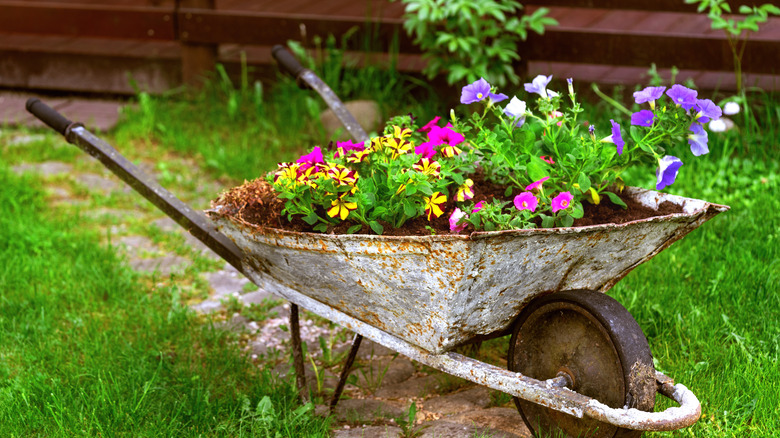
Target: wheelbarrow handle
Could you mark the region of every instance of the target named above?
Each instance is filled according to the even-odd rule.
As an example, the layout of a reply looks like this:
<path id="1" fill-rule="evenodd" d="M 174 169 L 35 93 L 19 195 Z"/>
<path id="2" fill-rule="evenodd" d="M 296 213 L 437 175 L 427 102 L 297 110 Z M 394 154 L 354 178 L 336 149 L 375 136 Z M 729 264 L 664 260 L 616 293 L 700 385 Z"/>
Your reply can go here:
<path id="1" fill-rule="evenodd" d="M 298 79 L 300 75 L 305 69 L 305 68 L 291 52 L 281 45 L 275 45 L 272 49 L 272 56 L 282 68 L 282 70 L 287 72 L 297 79 Z"/>
<path id="2" fill-rule="evenodd" d="M 26 104 L 27 110 L 50 127 L 63 135 L 68 142 L 75 145 L 98 160 L 108 169 L 170 217 L 234 267 L 243 272 L 243 253 L 229 238 L 217 230 L 209 219 L 180 200 L 128 160 L 109 144 L 92 134 L 81 123 L 73 123 L 55 110 L 37 99 L 31 97 Z"/>
<path id="3" fill-rule="evenodd" d="M 73 123 L 61 114 L 37 98 L 29 98 L 26 102 L 26 110 L 32 114 L 47 125 L 62 135 L 65 135 L 68 127 L 73 124 Z"/>

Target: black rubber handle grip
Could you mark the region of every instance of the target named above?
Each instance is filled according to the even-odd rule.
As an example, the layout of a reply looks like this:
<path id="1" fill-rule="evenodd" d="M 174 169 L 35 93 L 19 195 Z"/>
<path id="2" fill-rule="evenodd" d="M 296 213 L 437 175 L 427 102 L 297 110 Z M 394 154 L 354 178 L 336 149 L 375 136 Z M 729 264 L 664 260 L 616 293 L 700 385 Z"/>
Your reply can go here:
<path id="1" fill-rule="evenodd" d="M 275 45 L 272 49 L 272 55 L 282 68 L 282 69 L 290 74 L 297 79 L 300 73 L 305 69 L 295 56 L 282 45 Z"/>
<path id="2" fill-rule="evenodd" d="M 66 129 L 73 123 L 66 118 L 61 114 L 41 101 L 37 98 L 29 98 L 26 103 L 26 109 L 37 118 L 56 131 L 65 136 Z"/>

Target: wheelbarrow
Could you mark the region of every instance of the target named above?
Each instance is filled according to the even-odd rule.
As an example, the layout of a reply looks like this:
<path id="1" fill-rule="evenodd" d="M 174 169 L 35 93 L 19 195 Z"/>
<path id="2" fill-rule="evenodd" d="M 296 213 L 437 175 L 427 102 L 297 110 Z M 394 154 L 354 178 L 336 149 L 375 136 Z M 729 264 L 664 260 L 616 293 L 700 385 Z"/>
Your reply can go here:
<path id="1" fill-rule="evenodd" d="M 683 207 L 681 213 L 616 224 L 568 228 L 476 232 L 466 235 L 394 236 L 316 234 L 264 228 L 243 221 L 236 212 L 218 202 L 204 215 L 191 209 L 79 123 L 73 123 L 34 97 L 27 102 L 27 110 L 99 161 L 257 285 L 291 302 L 290 329 L 296 380 L 302 394 L 305 386 L 298 317 L 299 306 L 356 333 L 331 402 L 331 409 L 338 402 L 363 336 L 425 365 L 511 395 L 524 422 L 533 433 L 562 433 L 569 436 L 635 437 L 646 431 L 675 430 L 693 425 L 701 415 L 701 404 L 689 389 L 654 369 L 650 348 L 639 325 L 622 305 L 604 293 L 635 268 L 729 206 L 628 187 L 628 194 L 651 208 L 668 201 Z M 330 89 L 284 50 L 276 46 L 273 53 L 282 66 L 322 95 L 354 138 L 360 140 L 368 137 Z M 455 353 L 457 347 L 501 336 L 510 336 L 507 369 Z M 653 412 L 657 392 L 679 404 L 660 412 Z"/>

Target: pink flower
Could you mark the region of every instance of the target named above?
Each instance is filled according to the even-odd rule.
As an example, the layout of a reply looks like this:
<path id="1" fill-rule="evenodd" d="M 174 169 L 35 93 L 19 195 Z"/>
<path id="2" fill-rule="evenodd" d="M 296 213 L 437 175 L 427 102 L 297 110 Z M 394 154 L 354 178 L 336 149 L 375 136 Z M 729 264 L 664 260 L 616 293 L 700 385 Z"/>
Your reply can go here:
<path id="1" fill-rule="evenodd" d="M 545 177 L 541 179 L 535 182 L 534 182 L 526 187 L 525 190 L 530 191 L 540 187 L 545 181 L 549 179 L 549 177 Z"/>
<path id="2" fill-rule="evenodd" d="M 324 159 L 322 153 L 321 148 L 318 146 L 313 148 L 313 150 L 308 154 L 303 155 L 295 162 L 300 163 L 306 163 L 310 164 L 323 163 Z"/>
<path id="3" fill-rule="evenodd" d="M 479 201 L 474 207 L 472 210 L 472 213 L 475 213 L 481 210 L 483 206 L 485 201 L 483 200 L 484 201 Z"/>
<path id="4" fill-rule="evenodd" d="M 469 218 L 466 214 L 458 208 L 456 208 L 451 215 L 449 219 L 450 229 L 452 233 L 458 233 L 462 231 L 467 227 L 466 223 L 458 225 L 458 222 L 463 218 Z"/>
<path id="5" fill-rule="evenodd" d="M 433 142 L 429 141 L 430 142 L 425 142 L 421 144 L 415 148 L 415 153 L 422 156 L 422 158 L 431 158 L 437 153 L 436 146 Z"/>
<path id="6" fill-rule="evenodd" d="M 441 118 L 440 116 L 435 116 L 434 118 L 422 127 L 417 130 L 419 132 L 427 132 L 433 129 L 434 126 L 438 123 Z"/>
<path id="7" fill-rule="evenodd" d="M 538 205 L 538 199 L 530 192 L 524 192 L 514 197 L 514 203 L 515 207 L 519 210 L 529 210 L 532 212 L 534 212 Z"/>
<path id="8" fill-rule="evenodd" d="M 464 136 L 448 127 L 441 128 L 437 127 L 433 127 L 428 134 L 429 140 L 436 145 L 445 144 L 445 143 L 454 147 L 464 141 Z"/>
<path id="9" fill-rule="evenodd" d="M 354 143 L 348 140 L 344 142 L 337 142 L 337 151 L 333 157 L 338 158 L 344 155 L 350 155 L 349 153 L 353 151 L 359 152 L 365 150 L 365 142 Z"/>
<path id="10" fill-rule="evenodd" d="M 547 163 L 550 164 L 555 164 L 555 162 L 552 157 L 548 156 L 540 156 L 540 160 L 541 159 Z"/>
<path id="11" fill-rule="evenodd" d="M 558 211 L 568 208 L 573 197 L 571 193 L 567 191 L 561 193 L 552 200 L 552 212 L 555 213 Z"/>

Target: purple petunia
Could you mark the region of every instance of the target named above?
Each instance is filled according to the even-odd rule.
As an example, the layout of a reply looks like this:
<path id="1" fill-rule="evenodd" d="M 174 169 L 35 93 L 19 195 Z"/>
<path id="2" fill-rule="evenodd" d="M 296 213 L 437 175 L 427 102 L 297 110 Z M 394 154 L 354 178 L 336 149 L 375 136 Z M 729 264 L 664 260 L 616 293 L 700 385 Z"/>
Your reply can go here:
<path id="1" fill-rule="evenodd" d="M 491 85 L 483 78 L 480 79 L 471 84 L 467 85 L 463 87 L 460 102 L 463 104 L 469 104 L 480 101 L 487 97 L 490 93 Z"/>
<path id="2" fill-rule="evenodd" d="M 620 126 L 618 123 L 614 122 L 614 120 L 610 119 L 612 126 L 612 141 L 616 146 L 618 154 L 619 155 L 623 154 L 622 153 L 625 142 L 622 138 Z"/>
<path id="3" fill-rule="evenodd" d="M 681 85 L 675 84 L 666 93 L 676 105 L 680 106 L 687 111 L 691 109 L 696 103 L 697 91 L 688 88 Z"/>
<path id="4" fill-rule="evenodd" d="M 666 89 L 663 85 L 658 87 L 647 87 L 641 91 L 634 92 L 633 95 L 637 104 L 648 102 L 650 103 L 651 108 L 654 108 L 654 102 L 661 97 Z"/>
<path id="5" fill-rule="evenodd" d="M 709 99 L 697 99 L 696 103 L 696 107 L 697 113 L 695 119 L 699 122 L 703 124 L 707 123 L 712 120 L 717 120 L 722 116 L 722 111 L 720 107 L 714 103 Z"/>
<path id="6" fill-rule="evenodd" d="M 502 93 L 495 94 L 491 92 L 491 85 L 483 78 L 480 79 L 471 84 L 467 85 L 463 87 L 460 102 L 463 104 L 469 104 L 483 100 L 488 97 L 491 103 L 501 102 L 509 97 Z"/>
<path id="7" fill-rule="evenodd" d="M 631 119 L 631 125 L 648 127 L 652 126 L 655 116 L 653 112 L 649 110 L 642 110 L 632 114 Z"/>
<path id="8" fill-rule="evenodd" d="M 707 144 L 708 140 L 708 136 L 706 131 L 699 123 L 693 123 L 689 129 L 692 133 L 688 135 L 688 142 L 691 147 L 691 151 L 694 156 L 706 155 L 709 151 Z"/>
<path id="9" fill-rule="evenodd" d="M 525 90 L 530 93 L 536 93 L 546 99 L 549 98 L 546 88 L 552 78 L 552 75 L 549 76 L 539 75 L 533 79 L 531 83 L 525 83 L 524 86 Z"/>
<path id="10" fill-rule="evenodd" d="M 661 190 L 674 183 L 680 167 L 683 165 L 682 161 L 676 157 L 667 155 L 659 160 L 659 166 L 656 172 L 657 183 L 656 186 L 656 190 Z"/>

